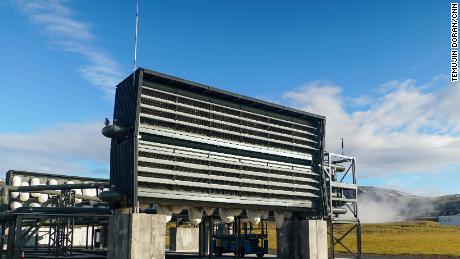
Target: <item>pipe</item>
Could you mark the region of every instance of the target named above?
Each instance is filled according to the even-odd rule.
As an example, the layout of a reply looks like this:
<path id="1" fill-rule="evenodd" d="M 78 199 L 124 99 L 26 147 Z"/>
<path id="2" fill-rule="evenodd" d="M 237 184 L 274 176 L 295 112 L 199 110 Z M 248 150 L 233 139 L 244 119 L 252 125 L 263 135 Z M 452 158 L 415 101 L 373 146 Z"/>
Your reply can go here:
<path id="1" fill-rule="evenodd" d="M 105 125 L 107 126 L 103 127 L 102 132 L 103 135 L 108 138 L 127 138 L 129 134 L 129 128 L 123 127 L 121 127 L 117 125 Z"/>
<path id="2" fill-rule="evenodd" d="M 52 207 L 48 208 L 40 207 L 23 207 L 16 209 L 14 213 L 53 213 L 60 214 L 58 213 L 67 214 L 73 214 L 76 216 L 81 216 L 77 214 L 111 214 L 111 213 L 110 209 L 100 208 L 91 208 L 69 207 Z"/>
<path id="3" fill-rule="evenodd" d="M 75 194 L 75 198 L 86 200 L 98 201 L 102 201 L 101 200 L 99 197 L 95 196 L 89 196 L 85 195 Z M 39 191 L 42 193 L 52 195 L 60 195 L 61 193 L 57 191 Z"/>
<path id="4" fill-rule="evenodd" d="M 347 212 L 348 211 L 344 208 L 333 208 L 332 210 L 333 214 L 346 214 Z"/>
<path id="5" fill-rule="evenodd" d="M 101 192 L 99 195 L 100 200 L 107 202 L 120 202 L 124 200 L 125 199 L 125 195 L 122 193 L 115 191 L 103 191 L 105 192 Z"/>
<path id="6" fill-rule="evenodd" d="M 333 164 L 330 166 L 334 167 L 336 172 L 344 172 L 345 170 L 345 166 L 341 165 L 337 165 Z"/>
<path id="7" fill-rule="evenodd" d="M 82 189 L 86 189 L 110 187 L 109 183 L 87 183 L 83 184 L 69 184 L 53 185 L 49 185 L 27 186 L 11 186 L 9 187 L 9 191 L 30 192 L 40 191 L 55 190 L 63 190 Z M 4 188 L 6 187 L 5 185 Z"/>

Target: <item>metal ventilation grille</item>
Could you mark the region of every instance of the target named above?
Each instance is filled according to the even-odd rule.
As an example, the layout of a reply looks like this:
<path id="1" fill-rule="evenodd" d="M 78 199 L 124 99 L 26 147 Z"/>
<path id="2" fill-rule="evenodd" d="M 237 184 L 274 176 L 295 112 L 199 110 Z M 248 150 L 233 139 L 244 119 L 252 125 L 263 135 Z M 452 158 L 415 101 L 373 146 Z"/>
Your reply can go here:
<path id="1" fill-rule="evenodd" d="M 318 130 L 317 125 L 310 124 L 306 121 L 301 123 L 281 119 L 244 110 L 221 105 L 215 102 L 190 97 L 157 89 L 142 87 L 139 132 L 177 138 L 192 141 L 213 144 L 252 151 L 310 160 L 313 153 L 318 151 Z"/>
<path id="2" fill-rule="evenodd" d="M 191 200 L 251 205 L 312 207 L 312 200 L 318 197 L 318 175 L 312 172 L 310 166 L 286 163 L 246 157 L 163 144 L 140 140 L 139 144 L 138 165 L 138 193 L 140 197 L 147 197 L 161 199 Z"/>
<path id="3" fill-rule="evenodd" d="M 243 108 L 235 103 L 231 104 L 203 95 L 181 92 L 165 86 L 142 86 L 139 106 L 139 134 L 141 138 L 138 142 L 137 165 L 137 187 L 139 198 L 163 199 L 169 201 L 188 201 L 224 203 L 233 205 L 295 207 L 312 208 L 314 203 L 319 197 L 320 176 L 312 170 L 312 156 L 319 151 L 319 124 L 307 120 L 295 121 L 291 118 L 286 119 L 269 111 L 252 112 L 250 108 Z"/>

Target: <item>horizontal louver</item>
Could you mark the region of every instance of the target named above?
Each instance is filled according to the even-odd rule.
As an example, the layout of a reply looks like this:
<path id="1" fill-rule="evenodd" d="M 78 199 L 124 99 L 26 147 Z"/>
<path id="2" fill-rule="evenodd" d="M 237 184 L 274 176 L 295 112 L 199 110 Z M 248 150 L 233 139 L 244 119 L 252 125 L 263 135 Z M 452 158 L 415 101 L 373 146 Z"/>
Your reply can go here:
<path id="1" fill-rule="evenodd" d="M 134 77 L 129 77 L 117 86 L 114 118 L 121 127 L 130 127 L 129 136 L 112 140 L 111 167 L 111 182 L 117 190 L 126 194 L 127 198 L 126 206 L 134 206 L 138 203 L 171 203 L 185 205 L 224 207 L 273 207 L 313 209 L 320 203 L 323 179 L 320 167 L 323 144 L 324 117 L 319 116 L 227 92 L 151 71 L 139 69 Z"/>

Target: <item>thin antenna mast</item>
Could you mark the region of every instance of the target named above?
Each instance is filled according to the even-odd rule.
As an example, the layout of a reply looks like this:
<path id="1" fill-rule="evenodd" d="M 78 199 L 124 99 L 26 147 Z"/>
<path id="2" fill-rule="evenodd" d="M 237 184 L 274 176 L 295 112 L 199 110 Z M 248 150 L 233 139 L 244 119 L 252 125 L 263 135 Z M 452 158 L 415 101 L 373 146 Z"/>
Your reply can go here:
<path id="1" fill-rule="evenodd" d="M 342 136 L 341 141 L 341 149 L 342 153 L 341 151 L 342 155 L 344 155 L 344 140 Z"/>
<path id="2" fill-rule="evenodd" d="M 134 57 L 133 76 L 133 88 L 135 84 L 135 72 L 137 68 L 136 57 L 137 59 L 137 54 L 138 36 L 139 12 L 139 0 L 136 0 L 136 10 L 135 29 L 134 48 Z"/>

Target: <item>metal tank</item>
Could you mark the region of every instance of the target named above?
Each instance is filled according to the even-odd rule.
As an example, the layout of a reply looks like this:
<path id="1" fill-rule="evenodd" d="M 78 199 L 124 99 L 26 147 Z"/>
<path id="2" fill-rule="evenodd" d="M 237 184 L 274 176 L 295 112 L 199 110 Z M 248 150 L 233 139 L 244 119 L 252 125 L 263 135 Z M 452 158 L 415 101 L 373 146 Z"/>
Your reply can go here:
<path id="1" fill-rule="evenodd" d="M 115 191 L 123 193 L 126 198 L 118 207 L 135 207 L 141 204 L 172 204 L 188 206 L 203 206 L 224 208 L 286 210 L 301 211 L 316 215 L 323 214 L 325 183 L 322 171 L 324 144 L 325 117 L 248 97 L 141 68 L 121 82 L 116 89 L 115 105 L 112 125 L 108 119 L 102 133 L 111 139 L 110 182 Z"/>

